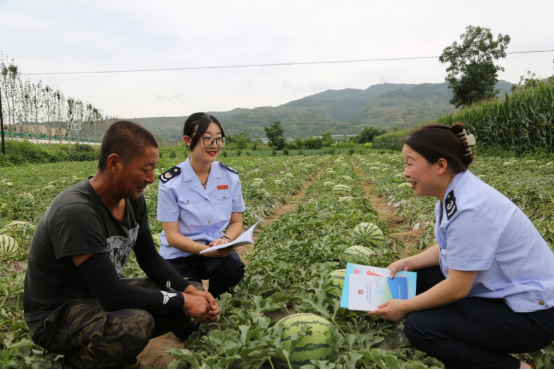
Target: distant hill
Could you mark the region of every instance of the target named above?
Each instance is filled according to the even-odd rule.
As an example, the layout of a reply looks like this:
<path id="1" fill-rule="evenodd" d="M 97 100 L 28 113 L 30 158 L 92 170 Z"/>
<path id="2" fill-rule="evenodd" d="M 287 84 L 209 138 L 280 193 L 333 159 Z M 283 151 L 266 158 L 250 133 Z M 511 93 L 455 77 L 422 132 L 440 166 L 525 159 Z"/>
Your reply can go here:
<path id="1" fill-rule="evenodd" d="M 437 84 L 426 83 L 422 84 L 383 84 L 373 85 L 364 90 L 358 89 L 329 90 L 286 103 L 276 107 L 260 107 L 252 109 L 238 108 L 223 112 L 210 112 L 222 121 L 226 134 L 235 135 L 247 129 L 251 137 L 265 137 L 264 127 L 268 127 L 274 120 L 280 120 L 284 129 L 286 137 L 300 137 L 319 136 L 322 132 L 330 131 L 334 134 L 357 134 L 365 127 L 371 126 L 383 129 L 389 129 L 393 127 L 406 128 L 425 121 L 432 120 L 438 116 L 456 110 L 449 104 L 452 94 L 446 82 Z M 182 137 L 183 124 L 187 117 L 164 117 L 136 118 L 135 121 L 142 124 L 154 133 L 160 136 L 174 139 Z M 499 96 L 503 97 L 505 92 L 511 94 L 510 90 L 513 84 L 506 81 L 499 81 L 496 88 L 500 90 Z"/>
<path id="2" fill-rule="evenodd" d="M 306 111 L 316 113 L 337 121 L 344 122 L 350 122 L 356 113 L 381 95 L 388 92 L 396 90 L 407 90 L 417 85 L 405 84 L 386 84 L 372 85 L 367 90 L 355 89 L 329 90 L 281 105 L 280 107 Z"/>
<path id="3" fill-rule="evenodd" d="M 434 119 L 439 115 L 454 111 L 454 107 L 448 102 L 452 97 L 452 93 L 448 88 L 447 82 L 440 84 L 420 84 L 408 90 L 396 90 L 383 94 L 359 111 L 353 118 L 351 122 L 358 126 L 371 126 L 378 127 L 382 129 L 389 129 L 393 127 L 403 128 L 407 128 L 419 123 Z"/>

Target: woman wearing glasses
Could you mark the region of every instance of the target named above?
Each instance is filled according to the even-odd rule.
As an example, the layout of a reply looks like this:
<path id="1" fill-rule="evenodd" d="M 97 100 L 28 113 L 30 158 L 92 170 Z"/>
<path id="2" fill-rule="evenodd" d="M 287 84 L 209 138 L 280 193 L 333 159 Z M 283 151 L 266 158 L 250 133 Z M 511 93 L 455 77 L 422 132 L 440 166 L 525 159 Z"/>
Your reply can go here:
<path id="1" fill-rule="evenodd" d="M 243 227 L 242 214 L 246 207 L 242 196 L 241 185 L 237 171 L 215 160 L 225 144 L 225 135 L 220 123 L 214 116 L 204 113 L 193 113 L 184 123 L 183 140 L 190 152 L 190 156 L 186 160 L 162 174 L 159 178 L 157 218 L 162 224 L 164 229 L 160 236 L 160 253 L 182 276 L 194 281 L 209 280 L 209 291 L 216 299 L 229 288 L 239 283 L 243 276 L 245 265 L 232 247 L 200 254 L 204 249 L 232 241 L 240 235 Z M 176 336 L 186 339 L 195 328 L 194 323 L 173 331 Z"/>

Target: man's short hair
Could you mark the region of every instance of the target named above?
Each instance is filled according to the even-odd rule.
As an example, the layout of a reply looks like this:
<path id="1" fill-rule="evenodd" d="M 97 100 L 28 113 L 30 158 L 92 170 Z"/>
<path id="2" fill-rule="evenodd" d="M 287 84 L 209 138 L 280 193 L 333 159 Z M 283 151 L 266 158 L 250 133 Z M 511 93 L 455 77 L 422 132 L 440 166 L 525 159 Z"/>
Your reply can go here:
<path id="1" fill-rule="evenodd" d="M 120 120 L 112 124 L 105 133 L 102 141 L 98 166 L 99 171 L 104 171 L 107 167 L 107 160 L 110 155 L 115 153 L 121 158 L 125 166 L 129 165 L 135 157 L 144 155 L 145 148 L 150 147 L 158 148 L 158 144 L 152 133 L 138 123 L 124 120 Z"/>

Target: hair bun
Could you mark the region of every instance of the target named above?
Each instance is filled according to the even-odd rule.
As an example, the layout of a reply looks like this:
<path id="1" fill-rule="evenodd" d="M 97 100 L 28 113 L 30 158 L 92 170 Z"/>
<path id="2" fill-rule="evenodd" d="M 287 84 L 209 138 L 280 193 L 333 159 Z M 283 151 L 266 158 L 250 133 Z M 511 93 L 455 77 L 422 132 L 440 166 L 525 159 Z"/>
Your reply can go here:
<path id="1" fill-rule="evenodd" d="M 462 133 L 466 128 L 464 124 L 460 122 L 455 122 L 457 123 L 453 123 L 450 127 L 451 130 L 456 134 Z"/>

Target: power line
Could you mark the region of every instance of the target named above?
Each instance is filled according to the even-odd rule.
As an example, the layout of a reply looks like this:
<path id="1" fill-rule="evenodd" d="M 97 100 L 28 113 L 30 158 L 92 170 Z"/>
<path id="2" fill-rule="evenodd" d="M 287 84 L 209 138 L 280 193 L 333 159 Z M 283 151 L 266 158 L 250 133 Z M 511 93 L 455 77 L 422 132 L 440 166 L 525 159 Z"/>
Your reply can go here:
<path id="1" fill-rule="evenodd" d="M 125 70 L 92 71 L 78 72 L 44 72 L 26 73 L 26 75 L 60 75 L 83 74 L 97 74 L 120 73 L 146 72 L 165 71 L 195 70 L 206 69 L 222 69 L 237 68 L 260 67 L 280 66 L 303 65 L 326 64 L 337 64 L 346 63 L 367 62 L 390 61 L 426 59 L 436 59 L 440 56 L 425 56 L 421 57 L 412 57 L 390 58 L 368 59 L 347 60 L 327 61 L 301 62 L 276 63 L 256 64 L 233 65 L 221 66 L 210 66 L 188 67 L 166 68 L 143 69 Z M 518 54 L 539 53 L 554 52 L 554 50 L 540 50 L 536 51 L 531 51 L 509 52 L 505 54 Z"/>

